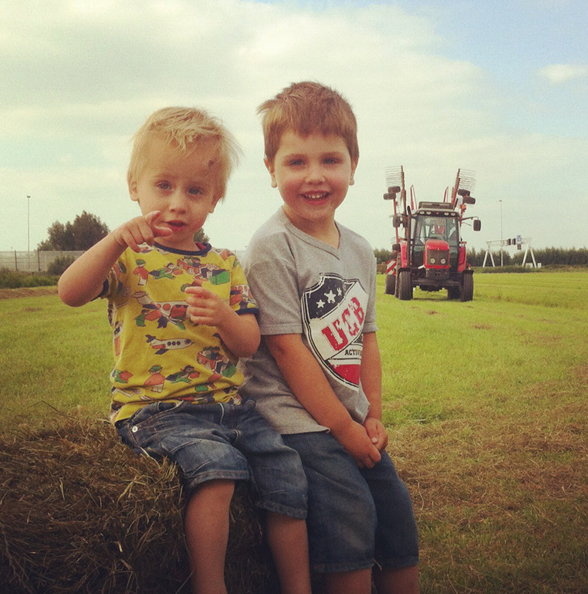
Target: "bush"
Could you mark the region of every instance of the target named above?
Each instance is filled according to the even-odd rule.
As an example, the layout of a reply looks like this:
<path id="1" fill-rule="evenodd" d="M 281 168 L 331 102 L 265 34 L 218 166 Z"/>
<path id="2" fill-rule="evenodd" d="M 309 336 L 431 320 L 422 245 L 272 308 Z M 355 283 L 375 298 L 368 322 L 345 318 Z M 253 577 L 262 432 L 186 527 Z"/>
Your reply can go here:
<path id="1" fill-rule="evenodd" d="M 72 256 L 59 256 L 53 260 L 48 267 L 48 273 L 52 275 L 60 276 L 75 260 L 76 258 Z"/>
<path id="2" fill-rule="evenodd" d="M 7 268 L 2 268 L 0 271 L 0 288 L 16 288 L 27 287 L 50 286 L 56 285 L 58 279 L 57 277 L 41 276 L 30 273 L 11 270 Z"/>

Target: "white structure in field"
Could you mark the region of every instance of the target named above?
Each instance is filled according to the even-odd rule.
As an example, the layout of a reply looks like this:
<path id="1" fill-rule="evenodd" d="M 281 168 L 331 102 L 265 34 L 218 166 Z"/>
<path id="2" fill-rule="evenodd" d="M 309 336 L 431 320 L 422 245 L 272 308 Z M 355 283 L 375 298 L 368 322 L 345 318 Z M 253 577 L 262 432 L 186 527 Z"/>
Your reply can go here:
<path id="1" fill-rule="evenodd" d="M 540 267 L 542 264 L 537 264 L 535 258 L 531 245 L 531 238 L 522 238 L 519 234 L 516 238 L 510 239 L 505 239 L 489 241 L 486 242 L 488 247 L 487 251 L 486 251 L 483 263 L 483 267 L 485 267 L 489 255 L 493 267 L 496 266 L 492 252 L 492 247 L 500 246 L 500 251 L 502 256 L 502 250 L 504 246 L 517 246 L 517 250 L 522 250 L 522 247 L 525 246 L 525 252 L 522 263 L 523 268 L 525 266 L 527 257 L 530 253 L 532 261 L 529 265 L 535 267 Z M 502 264 L 502 257 L 501 259 L 501 266 Z"/>

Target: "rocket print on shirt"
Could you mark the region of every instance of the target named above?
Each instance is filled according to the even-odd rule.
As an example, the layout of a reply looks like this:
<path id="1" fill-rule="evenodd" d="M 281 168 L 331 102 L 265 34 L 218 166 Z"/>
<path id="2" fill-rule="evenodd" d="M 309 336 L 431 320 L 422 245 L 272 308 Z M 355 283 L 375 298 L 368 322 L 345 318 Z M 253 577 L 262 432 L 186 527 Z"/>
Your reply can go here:
<path id="1" fill-rule="evenodd" d="M 302 297 L 302 310 L 306 336 L 313 351 L 325 369 L 339 381 L 351 386 L 359 386 L 361 362 L 363 347 L 363 329 L 368 296 L 357 279 L 346 279 L 334 274 L 323 274 L 316 285 L 306 290 Z"/>

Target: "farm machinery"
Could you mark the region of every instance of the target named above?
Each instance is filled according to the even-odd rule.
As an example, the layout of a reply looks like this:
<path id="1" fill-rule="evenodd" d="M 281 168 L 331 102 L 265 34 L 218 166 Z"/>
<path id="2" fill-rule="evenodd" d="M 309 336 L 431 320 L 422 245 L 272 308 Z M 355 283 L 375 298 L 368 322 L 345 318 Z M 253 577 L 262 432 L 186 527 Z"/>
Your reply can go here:
<path id="1" fill-rule="evenodd" d="M 446 288 L 449 299 L 459 299 L 464 302 L 473 300 L 473 271 L 466 259 L 466 243 L 461 240 L 461 227 L 464 221 L 473 219 L 473 230 L 480 231 L 482 222 L 476 217 L 464 217 L 467 206 L 475 204 L 475 198 L 470 195 L 476 182 L 473 173 L 459 169 L 451 193 L 447 187 L 443 202 L 416 202 L 414 187 L 410 187 L 410 200 L 407 199 L 403 167 L 386 169 L 388 190 L 383 199 L 392 201 L 394 209 L 392 218 L 397 240 L 392 247 L 392 258 L 387 264 L 385 292 L 403 300 L 412 300 L 414 286 L 426 291 L 438 291 Z M 404 230 L 401 237 L 400 228 Z"/>

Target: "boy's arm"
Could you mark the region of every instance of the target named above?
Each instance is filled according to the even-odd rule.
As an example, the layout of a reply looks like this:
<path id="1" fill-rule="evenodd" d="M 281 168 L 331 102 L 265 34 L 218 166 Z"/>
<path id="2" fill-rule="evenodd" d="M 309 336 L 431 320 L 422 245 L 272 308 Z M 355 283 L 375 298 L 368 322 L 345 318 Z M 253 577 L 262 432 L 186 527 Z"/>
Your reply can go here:
<path id="1" fill-rule="evenodd" d="M 246 313 L 238 314 L 216 294 L 202 287 L 193 287 L 186 288 L 188 308 L 187 313 L 192 322 L 196 324 L 202 324 L 215 327 L 220 335 L 222 340 L 229 350 L 237 357 L 248 357 L 254 354 L 260 344 L 260 333 L 255 315 Z"/>
<path id="2" fill-rule="evenodd" d="M 368 416 L 364 422 L 364 426 L 367 433 L 378 450 L 381 451 L 385 448 L 388 442 L 388 437 L 384 426 L 382 422 L 382 406 L 381 397 L 382 375 L 380 354 L 375 331 L 363 334 L 363 348 L 362 361 L 360 375 L 362 387 L 370 404 Z"/>
<path id="3" fill-rule="evenodd" d="M 170 234 L 171 230 L 157 226 L 156 221 L 160 214 L 158 210 L 147 215 L 134 218 L 120 226 L 87 251 L 68 267 L 59 279 L 58 286 L 58 293 L 63 302 L 74 307 L 83 305 L 95 298 L 101 293 L 105 279 L 115 262 L 128 247 L 138 252 L 140 243 L 153 244 L 156 237 Z"/>
<path id="4" fill-rule="evenodd" d="M 282 335 L 266 335 L 265 340 L 284 377 L 295 396 L 318 423 L 329 428 L 332 434 L 356 461 L 360 466 L 371 467 L 380 460 L 380 454 L 362 425 L 353 420 L 349 413 L 334 393 L 319 364 L 303 342 L 299 334 L 284 334 Z"/>

